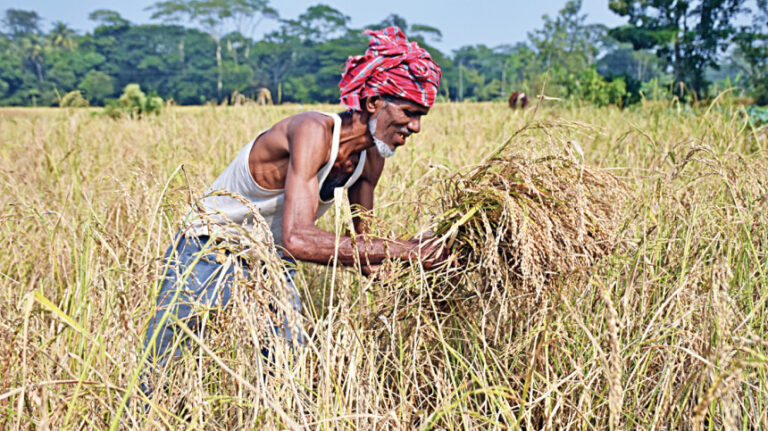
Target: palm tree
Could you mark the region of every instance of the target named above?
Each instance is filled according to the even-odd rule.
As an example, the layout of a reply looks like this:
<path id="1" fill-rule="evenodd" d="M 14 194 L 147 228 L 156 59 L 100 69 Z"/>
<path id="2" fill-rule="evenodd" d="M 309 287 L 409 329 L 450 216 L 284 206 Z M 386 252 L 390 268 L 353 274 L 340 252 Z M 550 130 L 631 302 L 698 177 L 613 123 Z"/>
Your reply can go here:
<path id="1" fill-rule="evenodd" d="M 40 82 L 44 82 L 43 67 L 45 60 L 45 48 L 38 37 L 35 34 L 19 38 L 16 43 L 16 48 L 18 51 L 24 65 L 32 70 Z"/>
<path id="2" fill-rule="evenodd" d="M 48 39 L 51 47 L 58 48 L 71 51 L 76 47 L 76 43 L 74 37 L 76 34 L 67 24 L 61 21 L 57 21 L 53 24 L 53 28 L 48 35 Z"/>

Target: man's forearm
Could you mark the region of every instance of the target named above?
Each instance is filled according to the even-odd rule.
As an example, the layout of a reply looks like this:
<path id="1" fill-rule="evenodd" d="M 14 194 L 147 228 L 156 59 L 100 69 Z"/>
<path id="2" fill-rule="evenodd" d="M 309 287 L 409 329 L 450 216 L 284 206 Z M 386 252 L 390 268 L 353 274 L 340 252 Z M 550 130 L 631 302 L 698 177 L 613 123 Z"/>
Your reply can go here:
<path id="1" fill-rule="evenodd" d="M 368 234 L 363 234 L 352 237 L 344 235 L 338 236 L 313 227 L 295 228 L 288 237 L 284 239 L 285 246 L 295 259 L 323 264 L 327 264 L 337 255 L 338 262 L 349 267 L 359 263 L 364 266 L 381 264 L 385 259 L 404 259 L 419 258 L 418 247 L 410 241 L 373 239 Z"/>

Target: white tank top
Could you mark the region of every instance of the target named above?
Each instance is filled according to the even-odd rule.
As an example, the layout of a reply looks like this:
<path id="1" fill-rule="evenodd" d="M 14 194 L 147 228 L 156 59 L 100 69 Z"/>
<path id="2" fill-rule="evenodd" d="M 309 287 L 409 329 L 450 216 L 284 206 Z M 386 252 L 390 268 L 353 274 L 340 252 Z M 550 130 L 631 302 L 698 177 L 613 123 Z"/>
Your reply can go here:
<path id="1" fill-rule="evenodd" d="M 249 155 L 254 144 L 264 131 L 244 147 L 221 175 L 217 178 L 206 192 L 206 196 L 215 191 L 223 191 L 239 195 L 249 201 L 253 207 L 257 208 L 269 226 L 276 245 L 282 246 L 282 232 L 285 189 L 271 190 L 262 187 L 252 178 L 249 167 Z M 246 206 L 234 198 L 225 196 L 207 196 L 200 201 L 200 205 L 206 214 L 206 218 L 201 218 L 199 213 L 193 209 L 188 215 L 185 223 L 187 236 L 217 235 L 225 239 L 230 235 L 237 235 L 237 229 L 226 229 L 225 225 L 232 223 L 245 226 L 253 225 L 253 215 Z M 333 118 L 334 122 L 332 138 L 330 160 L 318 171 L 318 209 L 316 220 L 320 218 L 330 207 L 333 202 L 333 196 L 327 202 L 320 199 L 320 191 L 337 158 L 341 125 L 341 118 L 336 113 L 321 113 Z M 363 150 L 355 170 L 342 188 L 347 189 L 357 181 L 362 173 L 367 154 Z"/>

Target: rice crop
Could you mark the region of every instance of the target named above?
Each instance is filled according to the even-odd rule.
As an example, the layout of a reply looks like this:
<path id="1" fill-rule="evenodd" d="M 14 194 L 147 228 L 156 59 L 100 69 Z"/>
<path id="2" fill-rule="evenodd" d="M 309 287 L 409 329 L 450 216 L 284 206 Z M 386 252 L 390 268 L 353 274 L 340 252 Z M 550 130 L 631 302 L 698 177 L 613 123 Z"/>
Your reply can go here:
<path id="1" fill-rule="evenodd" d="M 469 270 L 476 269 L 490 282 L 485 286 L 490 289 L 500 285 L 516 285 L 539 292 L 552 277 L 562 277 L 590 268 L 602 257 L 611 253 L 616 246 L 624 202 L 629 192 L 615 176 L 573 160 L 555 155 L 531 159 L 518 155 L 494 157 L 465 175 L 458 175 L 449 182 L 442 205 L 445 211 L 436 232 L 452 251 L 459 265 Z"/>
<path id="2" fill-rule="evenodd" d="M 646 104 L 630 110 L 572 105 L 546 105 L 526 111 L 511 111 L 502 103 L 438 103 L 424 119 L 422 127 L 387 165 L 377 188 L 374 233 L 381 238 L 403 238 L 430 229 L 455 249 L 453 265 L 433 271 L 389 261 L 380 276 L 367 278 L 350 268 L 301 264 L 297 280 L 303 307 L 299 324 L 308 341 L 301 349 L 272 338 L 258 304 L 278 300 L 270 289 L 283 283 L 279 269 L 242 273 L 226 311 L 202 310 L 200 332 L 190 339 L 190 349 L 159 376 L 165 389 L 144 397 L 138 388 L 147 366 L 143 337 L 154 309 L 165 249 L 174 241 L 184 215 L 248 140 L 281 118 L 307 107 L 170 107 L 154 118 L 113 120 L 76 109 L 0 109 L 0 337 L 0 428 L 5 429 L 746 429 L 768 429 L 768 139 L 746 111 L 722 98 L 713 106 L 690 108 L 671 103 Z M 267 237 L 249 234 L 238 252 L 255 267 L 278 266 Z M 318 225 L 340 235 L 349 229 L 354 209 L 343 198 Z"/>

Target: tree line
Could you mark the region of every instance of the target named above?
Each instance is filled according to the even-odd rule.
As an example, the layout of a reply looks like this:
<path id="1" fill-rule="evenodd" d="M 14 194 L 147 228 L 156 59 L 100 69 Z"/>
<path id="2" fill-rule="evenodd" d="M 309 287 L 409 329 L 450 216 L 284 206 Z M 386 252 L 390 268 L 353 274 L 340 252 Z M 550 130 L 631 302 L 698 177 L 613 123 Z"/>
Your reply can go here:
<path id="1" fill-rule="evenodd" d="M 88 15 L 97 24 L 93 31 L 79 35 L 64 22 L 55 22 L 46 32 L 41 26 L 42 17 L 32 10 L 8 9 L 4 11 L 0 36 L 0 105 L 50 106 L 60 104 L 65 95 L 77 90 L 91 105 L 102 105 L 118 98 L 128 84 L 137 84 L 151 95 L 185 104 L 219 103 L 239 94 L 254 99 L 266 87 L 276 103 L 338 102 L 337 84 L 348 56 L 361 54 L 368 44 L 361 28 L 350 28 L 350 18 L 335 8 L 321 4 L 312 6 L 295 18 L 283 18 L 268 0 L 164 0 L 149 7 L 154 24 L 133 24 L 114 11 L 99 9 Z M 590 23 L 581 10 L 582 0 L 569 0 L 555 16 L 544 15 L 542 27 L 529 33 L 526 41 L 492 47 L 480 44 L 462 47 L 447 55 L 432 45 L 442 38 L 441 30 L 426 24 L 410 23 L 396 13 L 364 28 L 397 25 L 429 51 L 442 68 L 444 76 L 439 97 L 443 100 L 495 100 L 515 91 L 577 99 L 601 105 L 612 104 L 626 105 L 644 98 L 678 98 L 689 101 L 708 97 L 719 88 L 736 87 L 760 104 L 768 104 L 768 0 L 754 0 L 748 9 L 746 0 L 611 0 L 608 7 L 627 21 L 616 29 Z M 257 40 L 255 36 L 264 19 L 277 22 L 279 27 Z"/>

